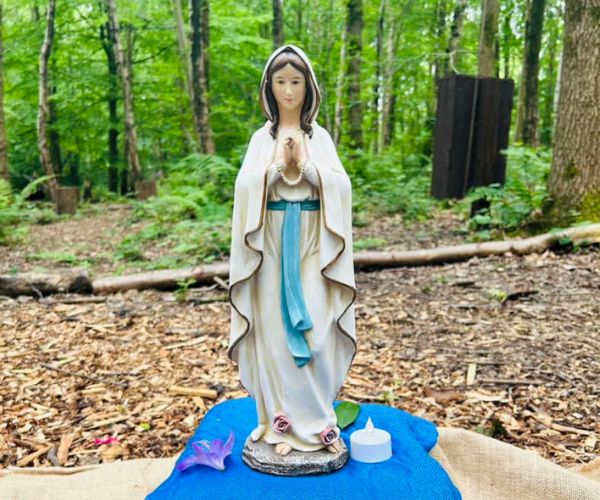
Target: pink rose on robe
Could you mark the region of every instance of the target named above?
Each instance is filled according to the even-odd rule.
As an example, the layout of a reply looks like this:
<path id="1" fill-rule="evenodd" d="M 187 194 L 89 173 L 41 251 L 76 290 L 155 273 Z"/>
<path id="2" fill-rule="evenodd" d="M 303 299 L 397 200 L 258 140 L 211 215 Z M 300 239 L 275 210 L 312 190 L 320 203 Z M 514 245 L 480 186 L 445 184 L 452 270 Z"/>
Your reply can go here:
<path id="1" fill-rule="evenodd" d="M 279 433 L 284 433 L 288 432 L 291 428 L 291 423 L 288 418 L 282 413 L 277 413 L 273 420 L 274 426 L 274 430 Z"/>
<path id="2" fill-rule="evenodd" d="M 328 427 L 323 431 L 321 432 L 320 437 L 322 442 L 325 446 L 329 446 L 331 444 L 339 438 L 339 430 L 336 425 L 334 428 Z"/>

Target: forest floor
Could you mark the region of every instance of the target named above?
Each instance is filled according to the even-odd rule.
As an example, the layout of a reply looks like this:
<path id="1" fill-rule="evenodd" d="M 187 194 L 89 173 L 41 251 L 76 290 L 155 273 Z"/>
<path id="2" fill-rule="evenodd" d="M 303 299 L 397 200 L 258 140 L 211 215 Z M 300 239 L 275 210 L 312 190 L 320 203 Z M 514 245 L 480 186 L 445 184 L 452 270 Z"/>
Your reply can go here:
<path id="1" fill-rule="evenodd" d="M 356 275 L 358 294 L 356 305 L 358 351 L 338 399 L 392 405 L 443 426 L 478 429 L 563 465 L 591 462 L 600 452 L 600 249 L 592 246 L 569 254 L 544 253 L 520 257 L 509 255 L 438 266 L 388 269 Z M 224 399 L 247 396 L 239 382 L 235 365 L 226 357 L 230 311 L 225 289 L 217 285 L 189 289 L 186 294 L 146 290 L 96 297 L 57 295 L 40 299 L 32 297 L 0 298 L 0 465 L 78 465 L 131 458 L 172 456 L 180 452 L 207 410 Z M 0 273 L 65 266 L 43 256 L 48 249 L 78 256 L 74 266 L 89 261 L 92 278 L 120 271 L 134 272 L 138 263 L 116 264 L 111 254 L 114 243 L 143 225 L 130 226 L 127 208 L 105 209 L 74 219 L 32 228 L 30 242 L 15 248 L 0 247 Z M 380 217 L 367 226 L 355 229 L 355 238 L 384 238 L 388 249 L 422 248 L 463 242 L 462 221 L 445 211 L 424 222 L 405 224 L 400 216 Z M 149 260 L 169 250 L 155 246 L 143 252 Z M 113 435 L 113 443 L 95 442 Z"/>

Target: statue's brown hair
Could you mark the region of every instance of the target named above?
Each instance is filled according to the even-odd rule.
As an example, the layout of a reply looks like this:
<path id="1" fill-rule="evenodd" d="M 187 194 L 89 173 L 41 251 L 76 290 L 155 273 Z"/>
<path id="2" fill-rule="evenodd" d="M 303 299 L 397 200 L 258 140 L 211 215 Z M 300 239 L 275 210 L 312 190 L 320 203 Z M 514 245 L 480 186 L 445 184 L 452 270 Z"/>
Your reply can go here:
<path id="1" fill-rule="evenodd" d="M 269 110 L 265 110 L 263 100 L 259 95 L 259 103 L 263 112 L 267 118 L 272 114 L 272 125 L 270 128 L 270 135 L 275 139 L 279 123 L 279 109 L 271 87 L 272 83 L 273 74 L 285 66 L 289 63 L 304 75 L 305 79 L 305 88 L 306 90 L 300 116 L 300 126 L 311 138 L 313 131 L 311 124 L 311 110 L 315 99 L 319 100 L 319 96 L 314 91 L 313 86 L 316 82 L 313 82 L 308 68 L 302 58 L 297 55 L 292 48 L 286 48 L 274 58 L 267 70 L 265 85 L 266 96 Z M 317 108 L 320 102 L 316 102 Z"/>

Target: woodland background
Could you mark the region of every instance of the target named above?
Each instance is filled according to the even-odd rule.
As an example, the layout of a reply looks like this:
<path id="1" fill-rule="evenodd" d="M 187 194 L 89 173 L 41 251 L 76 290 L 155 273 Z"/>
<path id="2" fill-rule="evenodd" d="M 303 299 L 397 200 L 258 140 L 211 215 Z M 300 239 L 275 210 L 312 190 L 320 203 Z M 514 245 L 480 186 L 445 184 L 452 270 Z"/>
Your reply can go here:
<path id="1" fill-rule="evenodd" d="M 81 267 L 97 278 L 227 260 L 234 181 L 251 133 L 265 122 L 257 105 L 260 76 L 272 49 L 286 42 L 302 46 L 313 63 L 324 96 L 318 120 L 332 135 L 353 184 L 354 250 L 408 251 L 534 234 L 600 220 L 600 3 L 596 0 L 401 0 L 145 1 L 3 0 L 0 4 L 0 271 L 2 286 L 24 271 L 52 273 Z M 557 247 L 519 256 L 508 253 L 446 265 L 357 272 L 359 352 L 339 398 L 357 402 L 374 401 L 397 406 L 441 425 L 465 427 L 516 444 L 562 464 L 592 462 L 600 449 L 600 337 L 600 268 L 597 246 L 560 238 Z M 0 297 L 0 465 L 78 465 L 122 458 L 171 456 L 179 451 L 206 411 L 224 399 L 244 396 L 234 367 L 226 357 L 229 312 L 224 279 L 216 278 L 208 285 L 194 288 L 195 279 L 179 280 L 175 291 L 129 290 L 109 295 L 21 294 Z M 437 86 L 441 78 L 454 74 L 495 76 L 515 81 L 506 184 L 474 188 L 464 199 L 437 200 L 430 196 Z M 53 202 L 58 186 L 81 186 L 83 196 L 76 214 L 57 214 Z M 158 195 L 139 201 L 132 190 L 137 179 L 158 180 Z M 471 204 L 483 198 L 490 206 L 471 216 Z"/>
<path id="2" fill-rule="evenodd" d="M 175 231 L 181 262 L 211 259 L 227 254 L 233 182 L 251 133 L 263 122 L 257 99 L 259 79 L 269 53 L 283 41 L 303 47 L 313 62 L 324 97 L 318 121 L 333 135 L 354 186 L 355 224 L 364 224 L 377 213 L 402 213 L 407 220 L 427 218 L 434 205 L 464 214 L 469 202 L 485 196 L 493 205 L 465 224 L 465 235 L 475 239 L 488 239 L 524 229 L 536 230 L 597 218 L 598 160 L 592 131 L 598 128 L 579 114 L 589 108 L 585 96 L 592 98 L 597 65 L 584 50 L 598 37 L 594 6 L 574 0 L 566 13 L 564 1 L 387 1 L 373 2 L 309 1 L 269 2 L 143 1 L 97 2 L 53 1 L 3 2 L 2 112 L 0 116 L 0 173 L 17 192 L 43 174 L 56 174 L 60 185 L 85 187 L 90 201 L 114 200 L 132 193 L 134 180 L 162 178 L 157 199 L 136 208 L 136 215 L 152 220 L 154 229 L 120 244 L 134 258 L 139 239 L 153 239 Z M 512 78 L 516 83 L 506 186 L 479 187 L 465 202 L 450 200 L 439 202 L 429 197 L 437 81 L 454 73 Z M 3 238 L 18 237 L 14 227 L 20 219 L 51 221 L 55 216 L 47 210 L 19 215 L 7 185 L 1 191 L 3 211 L 0 233 Z M 561 58 L 567 59 L 567 91 L 563 99 L 564 129 L 574 132 L 555 146 L 562 152 L 552 168 L 557 174 L 547 190 L 559 103 Z M 483 11 L 490 17 L 489 34 L 482 36 Z M 570 33 L 564 33 L 565 12 L 571 21 Z M 377 248 L 377 240 L 358 244 Z M 149 261 L 148 267 L 167 265 Z"/>

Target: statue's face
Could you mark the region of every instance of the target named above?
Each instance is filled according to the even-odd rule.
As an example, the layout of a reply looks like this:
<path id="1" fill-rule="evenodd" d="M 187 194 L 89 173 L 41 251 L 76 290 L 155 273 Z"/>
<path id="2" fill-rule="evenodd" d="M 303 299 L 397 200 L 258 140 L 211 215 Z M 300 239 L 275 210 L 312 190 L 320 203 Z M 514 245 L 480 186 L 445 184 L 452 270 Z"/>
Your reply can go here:
<path id="1" fill-rule="evenodd" d="M 304 101 L 306 83 L 304 75 L 289 63 L 282 68 L 273 73 L 271 88 L 277 103 L 280 110 L 291 110 L 301 109 Z"/>

